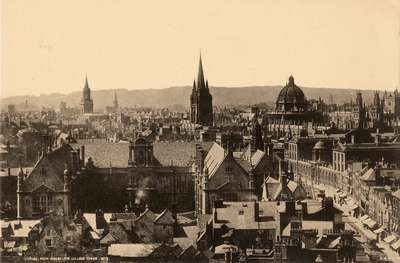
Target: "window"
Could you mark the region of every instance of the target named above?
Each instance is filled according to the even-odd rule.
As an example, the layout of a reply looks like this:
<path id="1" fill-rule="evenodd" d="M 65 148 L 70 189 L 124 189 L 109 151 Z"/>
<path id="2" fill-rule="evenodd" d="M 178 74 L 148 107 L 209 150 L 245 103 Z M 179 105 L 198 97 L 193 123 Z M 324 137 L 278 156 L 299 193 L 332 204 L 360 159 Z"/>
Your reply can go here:
<path id="1" fill-rule="evenodd" d="M 66 240 L 67 242 L 71 242 L 72 241 L 72 237 L 70 236 L 66 236 Z"/>
<path id="2" fill-rule="evenodd" d="M 50 239 L 46 239 L 45 242 L 47 247 L 52 247 L 52 240 Z"/>
<path id="3" fill-rule="evenodd" d="M 238 201 L 238 194 L 233 192 L 223 192 L 221 195 L 221 196 L 224 201 L 229 201 L 227 202 L 234 201 Z"/>
<path id="4" fill-rule="evenodd" d="M 50 211 L 52 206 L 51 205 L 51 198 L 49 195 L 45 194 L 40 194 L 42 195 L 34 196 L 33 203 L 33 211 L 37 213 L 44 212 L 46 213 Z"/>
<path id="5" fill-rule="evenodd" d="M 25 205 L 28 206 L 30 206 L 30 200 L 28 197 L 25 201 Z"/>
<path id="6" fill-rule="evenodd" d="M 228 166 L 225 168 L 226 173 L 231 173 L 232 171 L 232 167 Z"/>

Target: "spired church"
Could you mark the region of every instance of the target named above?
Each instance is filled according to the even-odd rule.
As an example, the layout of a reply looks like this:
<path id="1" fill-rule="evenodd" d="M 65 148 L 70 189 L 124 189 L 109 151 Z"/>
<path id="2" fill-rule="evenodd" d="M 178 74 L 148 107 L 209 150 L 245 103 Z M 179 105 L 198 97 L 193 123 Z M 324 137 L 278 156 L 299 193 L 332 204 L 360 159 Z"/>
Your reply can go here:
<path id="1" fill-rule="evenodd" d="M 208 84 L 208 80 L 205 80 L 204 75 L 201 54 L 200 56 L 199 65 L 197 79 L 197 84 L 195 79 L 193 85 L 192 92 L 190 98 L 190 106 L 191 110 L 190 113 L 190 117 L 191 123 L 200 125 L 205 126 L 213 126 L 213 113 L 212 96 L 210 92 Z"/>
<path id="2" fill-rule="evenodd" d="M 91 91 L 89 87 L 87 76 L 86 75 L 85 81 L 85 85 L 83 91 L 81 104 L 83 114 L 89 113 L 93 113 L 93 100 L 91 97 Z"/>

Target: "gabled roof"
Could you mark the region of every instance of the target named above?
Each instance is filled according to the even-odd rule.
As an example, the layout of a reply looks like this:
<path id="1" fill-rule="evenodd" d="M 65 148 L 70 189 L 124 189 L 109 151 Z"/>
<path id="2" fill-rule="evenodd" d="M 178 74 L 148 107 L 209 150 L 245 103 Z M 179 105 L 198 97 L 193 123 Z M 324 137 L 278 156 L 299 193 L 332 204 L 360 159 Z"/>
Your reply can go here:
<path id="1" fill-rule="evenodd" d="M 280 186 L 280 182 L 276 179 L 270 176 L 268 176 L 263 185 L 263 189 L 262 198 L 263 201 L 267 201 L 270 199 L 272 200 L 276 194 L 277 191 Z"/>
<path id="2" fill-rule="evenodd" d="M 214 143 L 210 149 L 208 153 L 205 158 L 204 165 L 207 170 L 208 168 L 208 173 L 209 177 L 212 177 L 225 158 L 225 152 L 223 148 L 218 144 Z"/>
<path id="3" fill-rule="evenodd" d="M 39 186 L 43 184 L 43 180 L 55 186 L 50 189 L 57 191 L 62 190 L 63 184 L 63 179 L 65 167 L 66 163 L 70 160 L 70 153 L 73 148 L 68 144 L 63 144 L 62 146 L 42 156 L 28 175 L 25 179 L 23 186 L 25 191 L 31 191 Z M 43 168 L 46 174 L 42 174 L 42 170 Z"/>
<path id="4" fill-rule="evenodd" d="M 106 234 L 100 241 L 100 245 L 101 244 L 107 245 L 117 241 L 117 239 L 110 233 Z"/>
<path id="5" fill-rule="evenodd" d="M 299 186 L 300 185 L 296 182 L 291 180 L 289 180 L 287 184 L 287 186 L 292 193 L 294 193 Z"/>
<path id="6" fill-rule="evenodd" d="M 371 168 L 365 172 L 361 177 L 360 179 L 364 181 L 374 181 L 376 180 L 376 176 L 375 172 L 373 168 Z"/>
<path id="7" fill-rule="evenodd" d="M 154 223 L 165 224 L 163 225 L 168 224 L 172 225 L 175 222 L 173 218 L 171 210 L 165 209 L 162 213 L 155 218 Z"/>
<path id="8" fill-rule="evenodd" d="M 147 217 L 154 222 L 154 221 L 157 217 L 158 215 L 153 212 L 149 209 L 147 208 L 143 213 L 139 215 L 139 217 L 134 221 L 139 221 L 146 216 Z"/>
<path id="9" fill-rule="evenodd" d="M 251 158 L 251 162 L 253 166 L 253 167 L 257 167 L 257 166 L 264 156 L 265 156 L 265 152 L 260 150 L 257 150 L 253 155 Z"/>
<path id="10" fill-rule="evenodd" d="M 398 190 L 391 194 L 393 195 L 393 196 L 400 200 L 400 189 Z"/>

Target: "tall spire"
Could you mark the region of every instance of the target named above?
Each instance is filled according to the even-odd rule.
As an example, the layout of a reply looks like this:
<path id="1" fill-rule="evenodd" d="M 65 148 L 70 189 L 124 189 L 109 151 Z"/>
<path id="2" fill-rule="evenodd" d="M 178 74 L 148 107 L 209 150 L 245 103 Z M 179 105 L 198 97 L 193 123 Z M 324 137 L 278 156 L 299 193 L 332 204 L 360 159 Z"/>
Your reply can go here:
<path id="1" fill-rule="evenodd" d="M 84 88 L 87 89 L 89 88 L 87 74 L 85 76 L 85 84 Z"/>
<path id="2" fill-rule="evenodd" d="M 200 52 L 199 67 L 198 72 L 198 76 L 197 76 L 198 78 L 197 83 L 198 89 L 205 88 L 205 83 L 203 70 L 202 61 L 201 53 Z"/>

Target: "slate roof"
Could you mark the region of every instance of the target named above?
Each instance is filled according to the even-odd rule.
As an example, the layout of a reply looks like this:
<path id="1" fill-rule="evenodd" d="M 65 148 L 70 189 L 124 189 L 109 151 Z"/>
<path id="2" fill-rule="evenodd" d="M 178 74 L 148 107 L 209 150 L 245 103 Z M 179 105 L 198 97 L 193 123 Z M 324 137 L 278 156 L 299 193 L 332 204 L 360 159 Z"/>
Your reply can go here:
<path id="1" fill-rule="evenodd" d="M 35 189 L 43 184 L 43 177 L 41 176 L 41 172 L 42 166 L 46 171 L 46 187 L 55 190 L 62 190 L 63 184 L 63 179 L 65 167 L 66 163 L 70 160 L 70 153 L 73 148 L 67 144 L 63 144 L 62 146 L 42 156 L 42 158 L 38 161 L 25 179 L 23 186 L 25 191 L 27 191 Z M 51 175 L 54 178 L 50 178 Z"/>
<path id="2" fill-rule="evenodd" d="M 85 156 L 86 162 L 90 156 L 91 157 L 96 167 L 101 168 L 109 168 L 111 166 L 115 168 L 123 168 L 128 167 L 129 151 L 129 143 L 107 143 L 103 141 L 91 143 L 87 143 L 87 141 L 82 141 L 77 144 L 73 144 L 74 148 L 78 148 L 81 145 L 85 145 Z M 195 142 L 153 142 L 153 153 L 156 160 L 163 166 L 170 166 L 172 161 L 172 165 L 177 166 L 190 166 L 192 159 L 195 155 Z"/>
<path id="3" fill-rule="evenodd" d="M 234 157 L 235 161 L 247 172 L 249 172 L 251 169 L 251 164 L 246 160 L 241 157 L 241 158 Z"/>
<path id="4" fill-rule="evenodd" d="M 265 152 L 260 150 L 257 150 L 253 155 L 251 158 L 251 163 L 252 163 L 254 167 L 256 167 L 264 156 L 265 156 Z"/>
<path id="5" fill-rule="evenodd" d="M 158 223 L 161 222 L 163 224 L 174 224 L 174 222 L 171 211 L 167 210 L 169 209 L 163 209 L 165 210 L 154 219 L 154 223 Z"/>
<path id="6" fill-rule="evenodd" d="M 212 147 L 210 149 L 208 153 L 205 158 L 204 165 L 208 170 L 209 177 L 212 177 L 225 158 L 225 152 L 223 148 L 218 144 L 214 143 Z"/>
<path id="7" fill-rule="evenodd" d="M 117 239 L 110 233 L 109 233 L 103 237 L 100 241 L 100 245 L 101 244 L 107 245 L 117 241 Z"/>
<path id="8" fill-rule="evenodd" d="M 181 233 L 182 234 L 177 237 L 175 235 L 173 239 L 181 248 L 185 249 L 191 246 L 194 246 L 196 242 L 197 238 L 198 231 L 198 227 L 195 225 L 191 225 L 193 226 L 182 226 L 179 228 L 183 231 L 180 231 Z"/>

